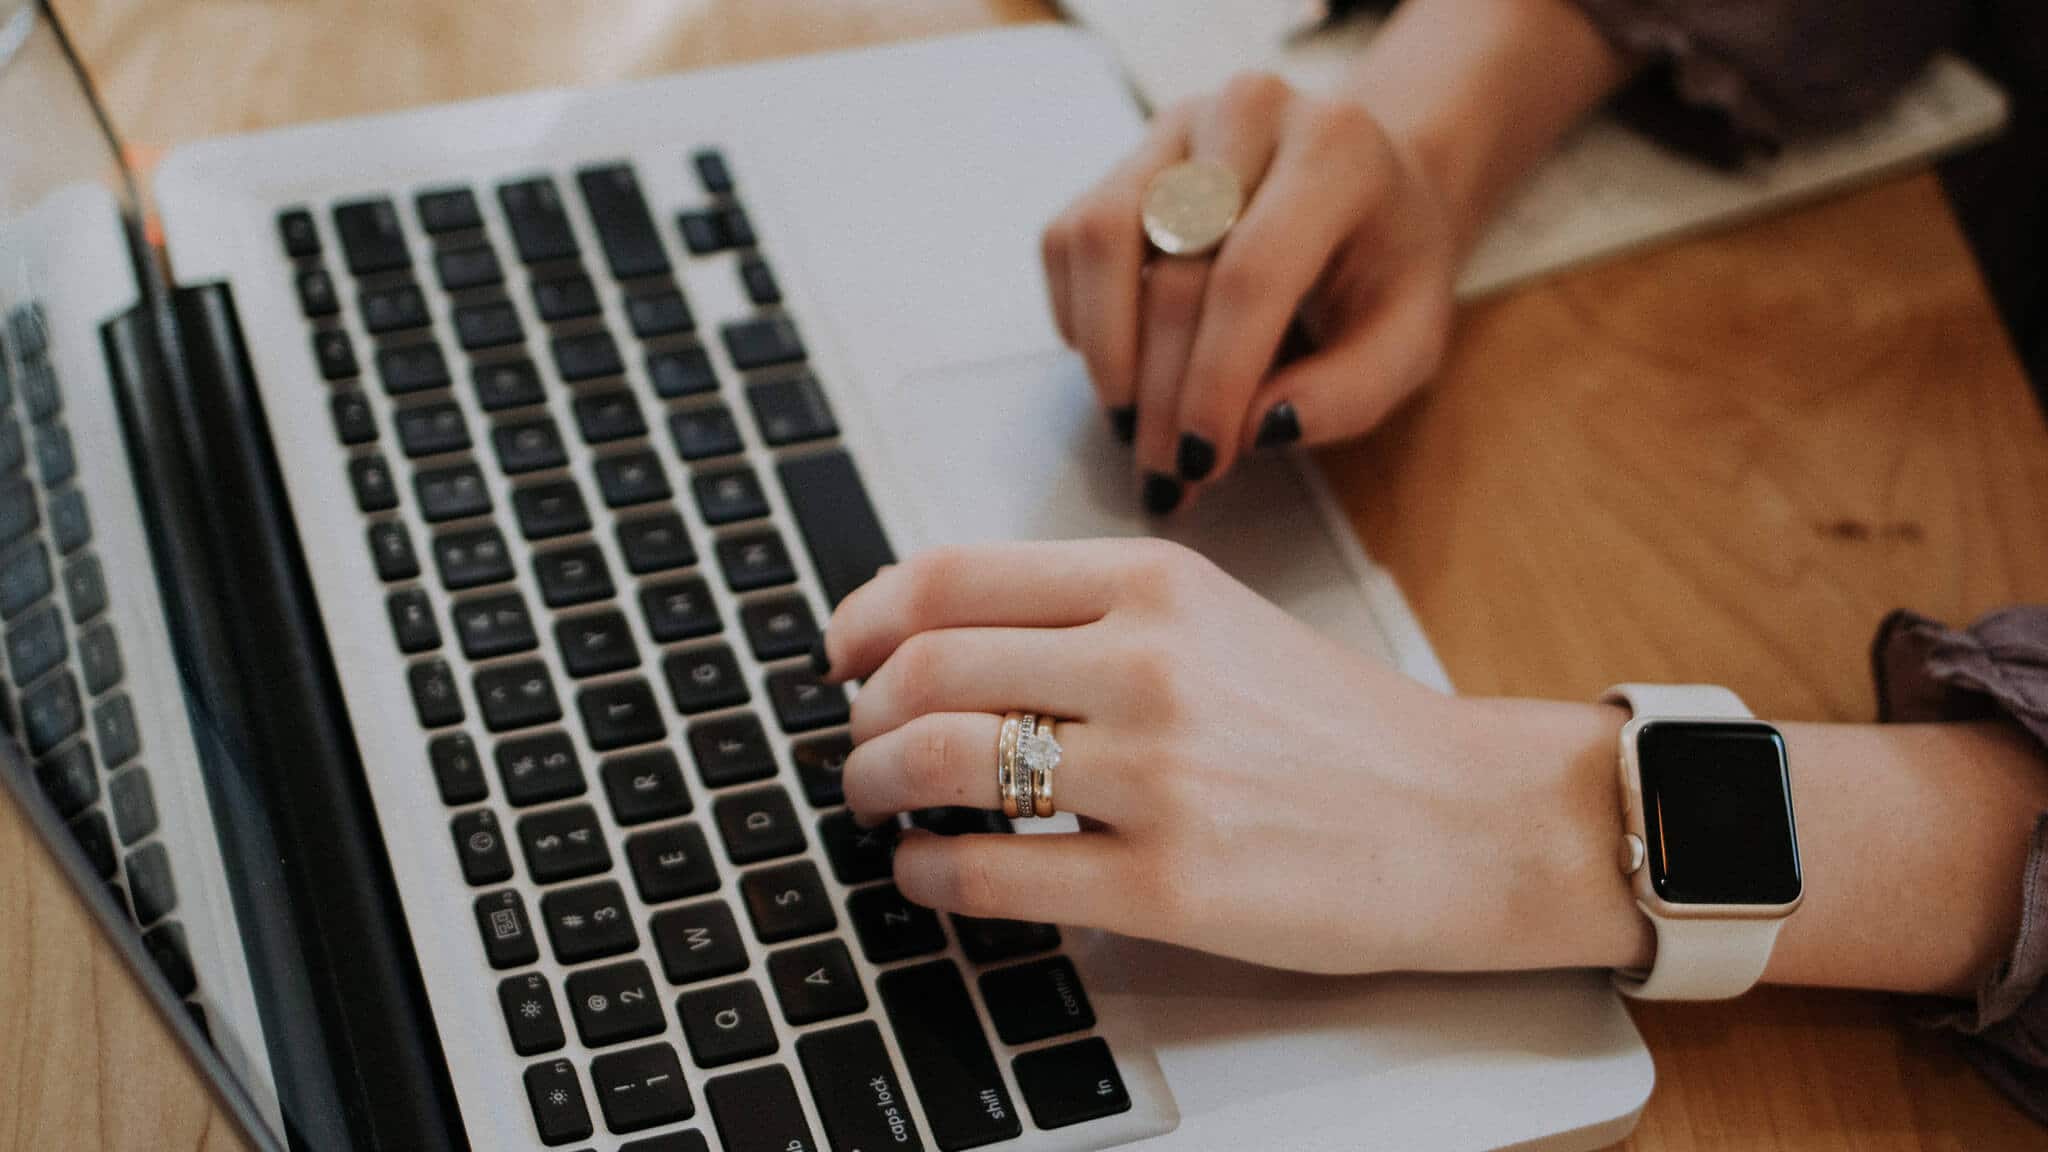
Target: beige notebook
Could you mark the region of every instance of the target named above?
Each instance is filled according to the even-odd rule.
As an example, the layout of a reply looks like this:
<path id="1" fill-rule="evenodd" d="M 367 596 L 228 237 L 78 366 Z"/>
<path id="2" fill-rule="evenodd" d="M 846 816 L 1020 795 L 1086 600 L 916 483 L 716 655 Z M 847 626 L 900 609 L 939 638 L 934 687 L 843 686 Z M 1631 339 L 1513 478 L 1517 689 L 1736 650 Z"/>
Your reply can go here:
<path id="1" fill-rule="evenodd" d="M 1460 277 L 1459 294 L 1473 298 L 1559 268 L 1775 209 L 1930 159 L 1997 132 L 2006 118 L 2006 101 L 1999 89 L 1961 61 L 1944 55 L 1888 110 L 1857 129 L 1736 172 L 1719 171 L 1670 153 L 1603 117 L 1579 127 L 1536 173 L 1493 225 Z M 1287 0 L 1061 0 L 1071 17 L 1100 34 L 1117 52 L 1141 94 L 1156 107 L 1216 87 L 1233 72 L 1254 68 L 1274 70 L 1305 89 L 1328 87 L 1376 29 L 1375 21 L 1365 17 L 1308 38 L 1292 38 L 1304 5 Z"/>

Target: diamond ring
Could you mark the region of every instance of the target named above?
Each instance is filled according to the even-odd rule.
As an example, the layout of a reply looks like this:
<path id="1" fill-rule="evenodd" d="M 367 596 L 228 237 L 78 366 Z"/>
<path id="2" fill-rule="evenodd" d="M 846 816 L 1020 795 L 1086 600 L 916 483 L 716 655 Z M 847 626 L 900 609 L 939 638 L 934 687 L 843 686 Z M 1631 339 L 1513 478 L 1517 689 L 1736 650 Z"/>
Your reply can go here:
<path id="1" fill-rule="evenodd" d="M 1004 718 L 997 744 L 997 784 L 1003 812 L 1007 817 L 1050 817 L 1056 813 L 1053 797 L 1054 772 L 1062 760 L 1062 749 L 1054 734 L 1054 720 L 1031 713 L 1010 712 Z"/>

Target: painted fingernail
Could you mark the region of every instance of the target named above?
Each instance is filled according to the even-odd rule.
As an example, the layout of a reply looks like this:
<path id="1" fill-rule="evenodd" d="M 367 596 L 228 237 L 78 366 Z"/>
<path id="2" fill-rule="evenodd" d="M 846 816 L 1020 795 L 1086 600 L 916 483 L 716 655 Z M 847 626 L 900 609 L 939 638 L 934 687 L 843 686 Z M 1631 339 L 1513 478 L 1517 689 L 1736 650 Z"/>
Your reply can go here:
<path id="1" fill-rule="evenodd" d="M 1283 401 L 1274 405 L 1263 418 L 1255 441 L 1255 447 L 1264 448 L 1292 443 L 1300 438 L 1301 431 L 1297 414 L 1290 402 Z"/>
<path id="2" fill-rule="evenodd" d="M 821 678 L 829 676 L 831 669 L 831 660 L 827 651 L 825 634 L 821 631 L 814 641 L 809 654 L 809 662 L 812 673 Z"/>
<path id="3" fill-rule="evenodd" d="M 1122 443 L 1129 444 L 1134 442 L 1137 413 L 1135 406 L 1124 406 L 1109 410 L 1109 416 L 1114 434 Z"/>
<path id="4" fill-rule="evenodd" d="M 1193 433 L 1183 433 L 1178 446 L 1177 464 L 1180 475 L 1189 482 L 1198 482 L 1206 478 L 1214 468 L 1217 454 L 1214 445 L 1206 439 Z"/>
<path id="5" fill-rule="evenodd" d="M 1181 483 L 1165 473 L 1151 472 L 1145 476 L 1142 497 L 1145 508 L 1151 515 L 1162 516 L 1171 512 L 1180 502 L 1183 492 Z"/>

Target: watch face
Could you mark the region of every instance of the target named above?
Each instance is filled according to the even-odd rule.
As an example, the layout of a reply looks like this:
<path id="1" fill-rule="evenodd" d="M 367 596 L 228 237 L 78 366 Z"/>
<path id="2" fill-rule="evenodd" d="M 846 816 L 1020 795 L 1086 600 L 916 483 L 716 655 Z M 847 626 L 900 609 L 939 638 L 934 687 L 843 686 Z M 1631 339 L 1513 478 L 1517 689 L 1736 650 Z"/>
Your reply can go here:
<path id="1" fill-rule="evenodd" d="M 1666 901 L 1677 904 L 1783 905 L 1799 897 L 1802 884 L 1783 739 L 1775 729 L 1763 724 L 1697 723 L 1661 721 L 1643 725 L 1637 738 L 1647 855 L 1653 889 Z"/>

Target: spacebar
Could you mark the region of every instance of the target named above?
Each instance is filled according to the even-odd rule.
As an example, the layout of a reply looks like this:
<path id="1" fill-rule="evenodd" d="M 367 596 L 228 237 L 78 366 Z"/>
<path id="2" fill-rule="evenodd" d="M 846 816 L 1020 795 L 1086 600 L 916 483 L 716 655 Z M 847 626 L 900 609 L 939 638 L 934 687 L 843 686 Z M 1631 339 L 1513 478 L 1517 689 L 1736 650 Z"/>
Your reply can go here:
<path id="1" fill-rule="evenodd" d="M 854 590 L 869 580 L 880 567 L 896 560 L 850 457 L 841 450 L 784 460 L 778 467 L 781 483 L 829 601 L 834 607 Z"/>

